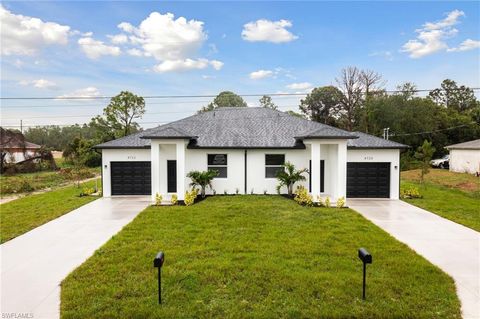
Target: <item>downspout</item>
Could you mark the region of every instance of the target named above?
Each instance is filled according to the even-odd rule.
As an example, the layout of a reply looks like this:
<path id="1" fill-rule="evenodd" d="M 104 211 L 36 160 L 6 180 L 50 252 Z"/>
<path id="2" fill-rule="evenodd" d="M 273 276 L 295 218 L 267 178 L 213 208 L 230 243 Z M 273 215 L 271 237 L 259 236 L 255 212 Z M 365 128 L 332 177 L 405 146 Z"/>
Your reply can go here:
<path id="1" fill-rule="evenodd" d="M 244 152 L 244 190 L 245 196 L 247 193 L 247 149 L 245 149 Z"/>

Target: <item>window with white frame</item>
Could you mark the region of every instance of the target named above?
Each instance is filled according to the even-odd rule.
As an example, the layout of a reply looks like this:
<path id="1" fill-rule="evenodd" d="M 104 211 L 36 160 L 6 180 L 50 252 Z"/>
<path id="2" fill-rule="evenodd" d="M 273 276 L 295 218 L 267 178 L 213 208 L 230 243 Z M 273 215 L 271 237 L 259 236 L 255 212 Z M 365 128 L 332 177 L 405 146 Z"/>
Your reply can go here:
<path id="1" fill-rule="evenodd" d="M 265 157 L 265 177 L 268 178 L 276 178 L 277 174 L 277 172 L 283 170 L 283 166 L 285 163 L 285 155 L 283 154 L 266 154 Z"/>
<path id="2" fill-rule="evenodd" d="M 208 159 L 208 170 L 214 170 L 218 172 L 218 174 L 215 178 L 227 178 L 227 154 L 209 154 L 207 155 Z"/>

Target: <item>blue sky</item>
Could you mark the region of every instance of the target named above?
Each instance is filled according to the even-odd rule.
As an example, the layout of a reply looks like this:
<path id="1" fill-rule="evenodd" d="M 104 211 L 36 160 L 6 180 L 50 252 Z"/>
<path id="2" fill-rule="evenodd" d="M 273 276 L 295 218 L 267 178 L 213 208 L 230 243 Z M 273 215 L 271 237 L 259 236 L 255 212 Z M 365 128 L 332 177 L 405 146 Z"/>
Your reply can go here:
<path id="1" fill-rule="evenodd" d="M 86 95 L 109 96 L 126 89 L 141 95 L 211 95 L 227 89 L 240 93 L 308 92 L 312 87 L 333 84 L 341 68 L 352 65 L 377 71 L 388 81 L 386 87 L 393 90 L 398 83 L 412 81 L 421 89 L 436 88 L 445 77 L 472 87 L 479 87 L 480 6 L 478 2 L 144 2 L 2 2 L 2 33 L 1 92 L 3 97 L 49 97 Z M 8 101 L 2 102 L 2 125 L 17 125 L 21 117 L 25 125 L 82 123 L 101 111 L 107 102 L 100 100 L 76 101 L 51 100 Z M 140 121 L 145 128 L 187 116 L 209 102 L 208 98 L 147 100 L 147 114 Z M 299 97 L 278 97 L 273 100 L 284 110 L 297 109 Z M 258 98 L 246 98 L 250 106 L 258 105 Z"/>

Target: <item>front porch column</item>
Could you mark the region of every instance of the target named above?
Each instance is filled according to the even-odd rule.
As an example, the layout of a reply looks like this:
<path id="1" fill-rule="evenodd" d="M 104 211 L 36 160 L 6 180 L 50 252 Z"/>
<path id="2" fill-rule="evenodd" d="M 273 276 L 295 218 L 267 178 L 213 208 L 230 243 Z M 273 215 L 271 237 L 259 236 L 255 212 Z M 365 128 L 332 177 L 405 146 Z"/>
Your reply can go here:
<path id="1" fill-rule="evenodd" d="M 177 194 L 178 200 L 184 200 L 185 192 L 185 178 L 186 174 L 185 169 L 185 140 L 184 142 L 183 140 L 176 143 L 176 154 L 177 176 Z"/>
<path id="2" fill-rule="evenodd" d="M 159 167 L 160 163 L 160 145 L 158 141 L 152 139 L 151 142 L 151 195 L 152 201 L 155 201 L 155 195 L 160 192 L 160 179 L 159 181 L 160 175 Z"/>
<path id="3" fill-rule="evenodd" d="M 317 196 L 321 195 L 320 194 L 320 185 L 321 181 L 320 176 L 320 161 L 321 147 L 320 143 L 316 142 L 312 142 L 311 147 L 311 173 L 310 171 L 311 177 L 311 188 L 312 192 L 311 193 L 315 202 L 317 201 Z"/>
<path id="4" fill-rule="evenodd" d="M 342 140 L 337 146 L 337 184 L 335 198 L 337 199 L 342 197 L 346 198 L 346 184 L 347 176 L 346 178 L 347 170 L 347 142 Z"/>

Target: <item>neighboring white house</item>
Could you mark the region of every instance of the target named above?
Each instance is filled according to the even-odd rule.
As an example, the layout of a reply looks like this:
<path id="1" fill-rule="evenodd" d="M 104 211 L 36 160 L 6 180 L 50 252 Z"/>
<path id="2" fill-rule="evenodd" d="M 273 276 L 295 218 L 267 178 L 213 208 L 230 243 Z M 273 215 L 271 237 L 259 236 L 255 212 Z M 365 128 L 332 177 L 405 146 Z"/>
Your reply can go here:
<path id="1" fill-rule="evenodd" d="M 408 146 L 359 132 L 350 132 L 267 108 L 241 107 L 226 107 L 195 115 L 96 146 L 102 153 L 103 194 L 107 197 L 117 195 L 152 195 L 152 201 L 157 192 L 167 199 L 173 194 L 177 194 L 179 200 L 183 200 L 185 191 L 189 189 L 190 180 L 186 175 L 193 170 L 215 169 L 220 173 L 213 181 L 213 188 L 217 194 L 265 194 L 275 194 L 278 182 L 275 175 L 285 162 L 292 162 L 298 169 L 307 168 L 310 173 L 305 173 L 306 181 L 297 184 L 305 186 L 316 200 L 317 195 L 328 196 L 333 200 L 343 197 L 351 198 L 358 197 L 399 199 L 400 150 Z"/>
<path id="2" fill-rule="evenodd" d="M 449 166 L 450 171 L 465 173 L 476 174 L 480 173 L 480 139 L 467 142 L 446 146 L 450 153 Z"/>

